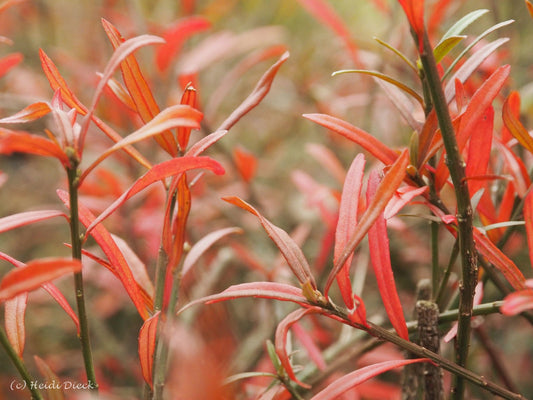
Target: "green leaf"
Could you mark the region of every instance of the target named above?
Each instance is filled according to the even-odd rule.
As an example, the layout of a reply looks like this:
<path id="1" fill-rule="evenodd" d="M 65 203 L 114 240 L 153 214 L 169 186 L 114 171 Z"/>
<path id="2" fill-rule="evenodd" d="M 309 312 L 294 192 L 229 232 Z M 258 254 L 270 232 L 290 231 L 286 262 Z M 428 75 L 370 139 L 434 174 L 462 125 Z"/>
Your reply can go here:
<path id="1" fill-rule="evenodd" d="M 416 66 L 410 61 L 406 55 L 405 55 L 400 51 L 388 43 L 376 37 L 374 37 L 374 41 L 375 40 L 380 44 L 390 50 L 402 59 L 416 74 L 418 74 L 418 70 Z"/>
<path id="2" fill-rule="evenodd" d="M 463 35 L 459 35 L 457 36 L 452 36 L 442 41 L 435 47 L 434 52 L 434 56 L 438 64 L 457 44 L 467 37 Z"/>
<path id="3" fill-rule="evenodd" d="M 455 36 L 459 35 L 471 24 L 489 11 L 488 9 L 479 9 L 481 10 L 476 10 L 468 14 L 463 17 L 452 26 L 443 36 L 437 47 L 443 42 L 449 38 Z"/>
<path id="4" fill-rule="evenodd" d="M 396 86 L 405 92 L 410 95 L 418 101 L 423 108 L 424 106 L 424 101 L 420 95 L 417 92 L 401 82 L 389 76 L 379 72 L 366 70 L 352 69 L 354 70 L 342 70 L 334 72 L 332 75 L 333 76 L 346 73 L 358 73 L 363 74 L 370 75 L 390 83 Z"/>

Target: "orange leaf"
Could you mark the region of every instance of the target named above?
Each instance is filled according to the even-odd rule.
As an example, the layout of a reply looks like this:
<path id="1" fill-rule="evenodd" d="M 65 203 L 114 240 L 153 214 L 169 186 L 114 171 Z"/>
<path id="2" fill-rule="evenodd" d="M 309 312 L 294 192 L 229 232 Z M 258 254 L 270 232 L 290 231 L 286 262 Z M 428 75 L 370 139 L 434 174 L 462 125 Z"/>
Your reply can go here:
<path id="1" fill-rule="evenodd" d="M 68 157 L 58 144 L 46 138 L 20 131 L 13 131 L 2 128 L 0 128 L 0 154 L 10 154 L 18 152 L 37 155 L 48 156 L 56 158 L 65 166 L 71 165 Z"/>
<path id="2" fill-rule="evenodd" d="M 526 5 L 529 13 L 532 18 L 533 18 L 533 3 L 530 2 L 532 1 L 526 0 L 525 1 Z"/>
<path id="3" fill-rule="evenodd" d="M 530 266 L 533 267 L 533 191 L 530 190 L 524 200 L 524 206 L 523 211 L 526 230 L 528 247 L 529 250 Z"/>
<path id="4" fill-rule="evenodd" d="M 23 59 L 23 55 L 20 53 L 14 53 L 6 56 L 0 59 L 0 77 L 4 76 L 8 71 L 20 63 Z"/>
<path id="5" fill-rule="evenodd" d="M 0 119 L 0 123 L 25 123 L 34 121 L 38 119 L 52 111 L 48 103 L 42 102 L 36 102 L 26 107 L 22 110 L 11 116 Z"/>
<path id="6" fill-rule="evenodd" d="M 8 300 L 23 293 L 37 289 L 43 284 L 51 281 L 67 274 L 81 271 L 82 266 L 80 261 L 76 260 L 61 258 L 52 258 L 48 259 L 36 260 L 29 263 L 24 267 L 12 270 L 6 274 L 0 283 L 0 301 Z"/>
<path id="7" fill-rule="evenodd" d="M 11 299 L 10 299 L 5 302 L 5 327 L 7 336 L 11 344 L 19 356 L 22 357 L 25 343 L 25 327 L 24 320 L 28 295 L 27 293 L 23 293 Z"/>
<path id="8" fill-rule="evenodd" d="M 124 52 L 118 48 L 124 49 L 124 44 L 133 40 L 143 42 L 142 37 L 150 38 L 150 35 L 145 35 L 125 41 L 117 29 L 110 23 L 106 20 L 102 18 L 102 23 L 105 31 L 115 50 L 113 57 L 120 58 L 120 66 L 124 82 L 136 106 L 138 114 L 145 123 L 149 121 L 159 113 L 159 108 L 149 87 L 141 71 L 137 61 L 132 51 Z M 155 137 L 159 145 L 172 156 L 177 155 L 177 146 L 173 135 L 169 130 Z M 151 36 L 154 40 L 143 44 L 165 43 L 163 39 Z"/>
<path id="9" fill-rule="evenodd" d="M 513 136 L 517 139 L 519 143 L 531 153 L 533 153 L 533 138 L 531 138 L 530 134 L 517 117 L 512 106 L 513 103 L 519 102 L 520 98 L 518 92 L 512 92 L 507 98 L 504 103 L 502 111 L 502 115 L 505 126 Z"/>
<path id="10" fill-rule="evenodd" d="M 422 52 L 422 41 L 424 33 L 424 0 L 398 0 L 404 11 L 414 32 L 415 32 L 418 38 L 419 46 L 419 51 Z"/>
<path id="11" fill-rule="evenodd" d="M 409 337 L 403 311 L 396 287 L 390 259 L 390 254 L 389 239 L 387 233 L 387 224 L 382 212 L 368 231 L 368 238 L 369 250 L 372 264 L 381 297 L 383 301 L 386 312 L 393 327 L 401 338 L 409 341 Z M 376 194 L 379 183 L 379 178 L 376 171 L 373 171 L 368 179 L 367 198 L 367 202 L 371 203 Z"/>
<path id="12" fill-rule="evenodd" d="M 195 88 L 191 85 L 187 85 L 184 91 L 181 99 L 180 104 L 187 105 L 191 107 L 196 108 L 196 104 L 197 92 Z M 180 150 L 183 152 L 186 150 L 188 144 L 191 131 L 191 127 L 183 127 L 179 126 L 177 134 L 177 139 Z"/>
<path id="13" fill-rule="evenodd" d="M 159 311 L 145 321 L 142 326 L 139 333 L 138 350 L 143 378 L 150 387 L 153 388 L 152 375 L 154 351 L 155 350 L 157 330 L 159 321 L 160 311 Z"/>
<path id="14" fill-rule="evenodd" d="M 324 291 L 326 299 L 331 285 L 347 260 L 383 211 L 399 186 L 405 178 L 406 172 L 405 170 L 409 162 L 408 150 L 404 150 L 393 164 L 388 170 L 376 191 L 376 194 L 361 217 L 357 228 L 347 243 L 343 251 L 340 255 L 328 277 Z"/>
<path id="15" fill-rule="evenodd" d="M 255 174 L 257 167 L 257 158 L 250 152 L 243 147 L 239 146 L 234 149 L 233 154 L 233 158 L 238 171 L 245 182 L 249 183 L 253 178 Z"/>

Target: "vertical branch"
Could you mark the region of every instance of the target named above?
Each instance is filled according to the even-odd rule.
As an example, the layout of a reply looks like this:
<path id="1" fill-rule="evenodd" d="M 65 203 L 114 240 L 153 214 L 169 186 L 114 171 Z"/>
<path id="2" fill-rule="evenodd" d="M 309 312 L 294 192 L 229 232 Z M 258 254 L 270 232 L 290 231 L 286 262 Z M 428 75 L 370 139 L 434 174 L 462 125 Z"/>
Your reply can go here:
<path id="1" fill-rule="evenodd" d="M 83 279 L 82 271 L 74 273 L 75 293 L 80 328 L 79 333 L 87 379 L 89 386 L 94 393 L 98 393 L 98 387 L 94 367 L 90 340 L 87 314 L 85 302 Z M 70 213 L 70 225 L 72 248 L 72 257 L 81 261 L 82 251 L 82 239 L 80 235 L 80 228 L 78 206 L 78 192 L 79 174 L 78 163 L 71 158 L 72 166 L 67 169 L 69 191 Z"/>
<path id="2" fill-rule="evenodd" d="M 457 203 L 457 221 L 460 253 L 462 265 L 462 281 L 460 287 L 460 293 L 458 331 L 456 350 L 456 361 L 461 366 L 465 366 L 469 351 L 471 331 L 470 321 L 472 316 L 473 300 L 478 270 L 472 223 L 473 215 L 468 188 L 465 181 L 465 164 L 458 149 L 454 130 L 440 80 L 435 59 L 427 34 L 424 34 L 423 43 L 423 50 L 420 56 L 425 77 L 427 81 L 439 123 L 446 152 L 446 162 L 454 186 Z M 457 376 L 453 393 L 456 400 L 462 399 L 464 395 L 464 378 Z"/>
<path id="3" fill-rule="evenodd" d="M 18 371 L 20 375 L 24 381 L 24 386 L 30 390 L 32 400 L 44 400 L 42 395 L 35 385 L 35 380 L 29 373 L 22 359 L 18 355 L 10 343 L 4 330 L 0 329 L 0 343 L 4 349 Z"/>

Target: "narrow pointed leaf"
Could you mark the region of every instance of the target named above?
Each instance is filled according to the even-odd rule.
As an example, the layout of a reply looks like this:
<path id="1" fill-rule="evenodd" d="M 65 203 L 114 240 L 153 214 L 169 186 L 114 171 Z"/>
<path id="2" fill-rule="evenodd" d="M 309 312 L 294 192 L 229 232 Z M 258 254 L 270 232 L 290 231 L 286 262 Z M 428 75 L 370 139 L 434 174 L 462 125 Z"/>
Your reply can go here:
<path id="1" fill-rule="evenodd" d="M 460 20 L 453 24 L 443 36 L 439 43 L 444 41 L 451 37 L 461 35 L 467 27 L 478 19 L 485 14 L 490 11 L 486 9 L 480 9 L 471 12 L 461 18 Z"/>
<path id="2" fill-rule="evenodd" d="M 384 211 L 384 215 L 385 219 L 391 218 L 398 213 L 401 209 L 412 201 L 415 197 L 423 194 L 428 190 L 428 186 L 418 187 L 409 186 L 405 186 L 400 188 L 396 191 L 394 195 L 387 205 Z"/>
<path id="3" fill-rule="evenodd" d="M 512 103 L 517 101 L 516 98 L 520 99 L 519 98 L 519 94 L 516 92 L 512 92 L 507 98 L 504 103 L 502 111 L 503 120 L 506 127 L 513 136 L 517 139 L 519 143 L 531 153 L 533 153 L 533 139 L 527 130 L 516 116 L 511 106 Z"/>
<path id="4" fill-rule="evenodd" d="M 98 224 L 110 215 L 127 200 L 150 185 L 171 176 L 176 176 L 192 169 L 208 169 L 219 175 L 224 173 L 223 167 L 216 161 L 208 157 L 182 157 L 169 160 L 156 165 L 141 177 L 121 196 L 94 220 L 87 228 L 87 234 Z"/>
<path id="5" fill-rule="evenodd" d="M 46 283 L 42 285 L 42 286 L 56 301 L 65 311 L 74 322 L 79 332 L 79 322 L 78 318 L 76 314 L 66 299 L 56 286 L 51 283 Z M 0 259 L 8 262 L 17 268 L 22 268 L 27 265 L 13 258 L 2 252 L 0 252 Z"/>
<path id="6" fill-rule="evenodd" d="M 420 95 L 414 90 L 403 83 L 385 74 L 376 71 L 362 70 L 353 69 L 351 70 L 343 70 L 337 71 L 332 74 L 334 76 L 342 74 L 351 73 L 356 73 L 360 74 L 369 75 L 387 82 L 397 87 L 407 94 L 411 96 L 424 108 L 424 101 Z"/>
<path id="7" fill-rule="evenodd" d="M 27 293 L 23 293 L 5 302 L 5 327 L 7 336 L 11 344 L 19 356 L 22 358 L 25 342 L 25 325 L 24 321 L 28 295 Z"/>
<path id="8" fill-rule="evenodd" d="M 320 392 L 311 398 L 311 400 L 336 400 L 344 393 L 362 383 L 376 376 L 392 369 L 404 366 L 409 364 L 421 362 L 430 362 L 430 359 L 409 359 L 407 360 L 400 360 L 386 361 L 364 367 L 343 376 L 333 382 Z"/>
<path id="9" fill-rule="evenodd" d="M 197 108 L 197 91 L 192 85 L 188 85 L 183 92 L 180 104 L 187 105 L 193 108 Z M 180 149 L 183 153 L 186 150 L 188 145 L 191 131 L 191 127 L 180 126 L 182 127 L 178 127 L 177 136 L 177 141 Z"/>
<path id="10" fill-rule="evenodd" d="M 45 259 L 32 261 L 24 267 L 12 270 L 5 275 L 0 283 L 0 301 L 4 301 L 10 299 L 23 293 L 38 289 L 41 285 L 68 274 L 81 271 L 82 266 L 80 260 L 75 260 L 60 258 Z"/>
<path id="11" fill-rule="evenodd" d="M 146 123 L 159 113 L 159 108 L 149 87 L 142 73 L 134 55 L 132 54 L 138 47 L 151 44 L 161 44 L 165 43 L 164 39 L 155 36 L 143 35 L 130 39 L 124 40 L 117 29 L 110 23 L 102 18 L 103 27 L 115 50 L 112 58 L 108 64 L 104 73 L 104 77 L 100 83 L 93 100 L 93 104 L 90 109 L 93 110 L 99 95 L 98 89 L 104 84 L 118 66 L 120 66 L 125 85 L 129 92 L 131 97 L 135 104 L 140 117 Z M 173 157 L 177 154 L 177 146 L 173 135 L 169 130 L 156 137 L 158 144 Z M 113 59 L 116 59 L 117 63 L 112 63 Z"/>
<path id="12" fill-rule="evenodd" d="M 533 18 L 533 3 L 530 2 L 532 1 L 526 0 L 525 0 L 526 6 L 531 17 Z"/>
<path id="13" fill-rule="evenodd" d="M 117 99 L 125 106 L 131 111 L 136 112 L 136 107 L 134 102 L 127 90 L 120 82 L 113 78 L 110 78 L 107 82 L 106 86 Z M 97 74 L 101 79 L 103 75 L 100 73 Z"/>
<path id="14" fill-rule="evenodd" d="M 533 191 L 530 190 L 524 200 L 524 206 L 523 211 L 526 230 L 530 262 L 530 266 L 533 267 Z"/>
<path id="15" fill-rule="evenodd" d="M 177 313 L 180 314 L 187 309 L 198 304 L 209 304 L 242 298 L 261 298 L 292 302 L 305 307 L 311 307 L 311 305 L 303 295 L 302 290 L 293 286 L 281 283 L 271 282 L 253 282 L 234 285 L 219 293 L 201 298 L 193 301 L 181 308 Z"/>
<path id="16" fill-rule="evenodd" d="M 244 181 L 248 183 L 252 180 L 255 175 L 257 167 L 257 157 L 252 153 L 241 146 L 237 146 L 233 152 L 233 158 L 238 171 Z"/>
<path id="17" fill-rule="evenodd" d="M 360 154 L 355 157 L 350 167 L 345 180 L 339 208 L 339 214 L 338 221 L 335 233 L 334 258 L 334 264 L 336 264 L 348 242 L 355 232 L 357 225 L 359 201 L 363 181 L 365 162 L 364 154 Z M 350 278 L 350 268 L 353 255 L 351 253 L 337 276 L 337 280 L 343 300 L 349 311 L 353 310 L 355 306 Z"/>
<path id="18" fill-rule="evenodd" d="M 20 131 L 13 131 L 1 128 L 0 129 L 0 154 L 11 154 L 17 152 L 52 157 L 57 158 L 63 165 L 67 166 L 70 162 L 68 157 L 58 144 L 46 138 Z"/>
<path id="19" fill-rule="evenodd" d="M 479 252 L 485 259 L 491 263 L 500 271 L 515 290 L 522 290 L 525 286 L 525 278 L 522 273 L 514 263 L 514 262 L 507 257 L 498 247 L 491 242 L 489 238 L 482 234 L 478 229 L 474 228 L 474 236 L 476 247 Z"/>
<path id="20" fill-rule="evenodd" d="M 339 257 L 328 277 L 324 291 L 326 299 L 330 287 L 339 272 L 346 261 L 364 237 L 373 224 L 383 211 L 390 200 L 404 179 L 406 174 L 405 170 L 409 161 L 409 156 L 407 150 L 404 150 L 393 165 L 388 170 L 376 191 L 376 195 L 368 205 L 366 210 L 361 216 L 356 230 L 349 240 L 345 248 Z"/>
<path id="21" fill-rule="evenodd" d="M 401 59 L 412 69 L 414 73 L 418 74 L 418 70 L 417 68 L 411 60 L 404 54 L 399 50 L 390 44 L 378 38 L 374 37 L 374 38 L 378 43 L 386 48 L 391 51 Z"/>
<path id="22" fill-rule="evenodd" d="M 152 389 L 153 387 L 152 377 L 154 354 L 156 343 L 157 331 L 160 314 L 160 312 L 158 312 L 145 321 L 140 329 L 138 343 L 138 350 L 142 374 L 145 381 Z"/>
<path id="23" fill-rule="evenodd" d="M 504 303 L 500 308 L 501 313 L 505 315 L 516 315 L 524 311 L 533 309 L 533 289 L 527 289 L 514 292 L 505 297 Z"/>
<path id="24" fill-rule="evenodd" d="M 238 197 L 227 197 L 222 199 L 245 210 L 256 216 L 269 236 L 278 248 L 287 262 L 293 273 L 301 285 L 310 284 L 312 288 L 316 290 L 317 286 L 307 261 L 302 251 L 290 236 L 282 229 L 274 225 L 260 214 L 256 209 Z"/>
<path id="25" fill-rule="evenodd" d="M 19 227 L 38 222 L 52 218 L 57 217 L 63 217 L 67 218 L 66 214 L 63 212 L 55 210 L 41 210 L 39 211 L 31 211 L 14 214 L 6 217 L 0 218 L 0 233 Z"/>
<path id="26" fill-rule="evenodd" d="M 232 227 L 230 228 L 225 228 L 212 232 L 205 236 L 192 246 L 191 250 L 187 254 L 184 260 L 182 271 L 182 276 L 185 277 L 191 270 L 201 256 L 215 243 L 219 240 L 228 235 L 233 234 L 242 233 L 242 228 Z"/>
<path id="27" fill-rule="evenodd" d="M 468 151 L 466 170 L 465 171 L 467 177 L 484 176 L 487 172 L 491 153 L 494 118 L 494 110 L 492 106 L 489 106 L 482 115 L 478 116 L 478 121 L 472 130 Z M 471 179 L 468 183 L 470 193 L 475 193 L 480 189 L 485 186 L 485 182 Z"/>
<path id="28" fill-rule="evenodd" d="M 378 159 L 378 160 L 387 165 L 391 164 L 396 160 L 398 156 L 396 152 L 389 148 L 377 139 L 361 129 L 354 126 L 338 118 L 324 114 L 303 114 L 304 117 L 343 136 L 359 145 Z"/>
<path id="29" fill-rule="evenodd" d="M 396 331 L 398 335 L 408 341 L 409 337 L 403 311 L 396 287 L 391 263 L 390 254 L 389 241 L 387 231 L 386 221 L 382 212 L 376 219 L 374 223 L 368 232 L 368 240 L 370 257 L 381 297 L 384 304 L 385 310 L 393 327 Z M 367 196 L 367 202 L 370 204 L 376 195 L 379 182 L 379 178 L 377 172 L 373 171 L 369 177 L 368 181 Z"/>
<path id="30" fill-rule="evenodd" d="M 183 45 L 189 38 L 198 33 L 208 30 L 211 26 L 210 21 L 201 16 L 191 16 L 179 20 L 165 31 L 162 36 L 166 43 L 156 49 L 156 65 L 160 71 L 166 71 L 170 65 L 173 59 L 175 59 L 179 53 Z"/>
<path id="31" fill-rule="evenodd" d="M 420 53 L 422 50 L 422 41 L 425 29 L 424 24 L 424 0 L 398 0 L 404 11 L 408 19 L 409 23 L 411 27 L 415 33 L 418 39 L 419 49 Z"/>
<path id="32" fill-rule="evenodd" d="M 434 52 L 434 56 L 437 63 L 438 63 L 454 48 L 463 40 L 467 37 L 459 34 L 458 36 L 451 36 L 447 38 L 442 41 L 435 47 Z"/>
<path id="33" fill-rule="evenodd" d="M 205 151 L 219 140 L 225 136 L 229 132 L 226 130 L 218 130 L 206 136 L 200 140 L 190 147 L 185 156 L 189 156 L 191 157 L 198 156 Z"/>
<path id="34" fill-rule="evenodd" d="M 52 111 L 48 103 L 42 102 L 36 102 L 26 107 L 22 110 L 18 112 L 11 116 L 0 119 L 0 123 L 25 123 L 34 121 L 38 119 Z"/>
<path id="35" fill-rule="evenodd" d="M 289 355 L 287 351 L 287 338 L 290 328 L 301 319 L 305 316 L 312 313 L 318 313 L 323 312 L 323 310 L 315 307 L 316 308 L 299 309 L 286 316 L 277 326 L 275 336 L 275 349 L 283 368 L 291 380 L 303 387 L 309 389 L 311 386 L 298 380 L 295 374 L 291 364 Z"/>
<path id="36" fill-rule="evenodd" d="M 257 106 L 269 92 L 275 77 L 280 68 L 289 57 L 289 52 L 285 52 L 274 65 L 269 68 L 261 78 L 252 92 L 231 114 L 220 126 L 217 130 L 229 130 L 234 125 L 246 114 Z"/>
<path id="37" fill-rule="evenodd" d="M 47 400 L 65 400 L 63 390 L 63 386 L 58 376 L 54 373 L 50 367 L 44 360 L 37 356 L 34 356 L 34 360 L 37 367 L 40 373 L 44 378 L 47 389 Z"/>
<path id="38" fill-rule="evenodd" d="M 143 319 L 149 318 L 148 311 L 148 304 L 143 298 L 137 283 L 125 258 L 109 232 L 102 224 L 98 224 L 91 230 L 91 234 L 106 256 L 110 263 L 115 269 L 123 286 L 130 297 L 134 305 Z M 90 226 L 95 219 L 95 217 L 88 208 L 81 203 L 78 204 L 80 222 L 86 227 Z M 69 207 L 69 195 L 64 191 L 58 190 L 57 194 L 66 206 Z"/>

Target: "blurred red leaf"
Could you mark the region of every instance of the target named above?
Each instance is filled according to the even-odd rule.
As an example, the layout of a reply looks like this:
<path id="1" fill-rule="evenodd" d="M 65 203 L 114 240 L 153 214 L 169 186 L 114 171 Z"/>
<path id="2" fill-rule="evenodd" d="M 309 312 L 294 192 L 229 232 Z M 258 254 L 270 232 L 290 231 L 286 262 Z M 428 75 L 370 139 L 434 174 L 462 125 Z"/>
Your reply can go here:
<path id="1" fill-rule="evenodd" d="M 525 311 L 533 309 L 533 289 L 525 289 L 514 292 L 505 297 L 504 303 L 500 308 L 501 313 L 505 315 L 515 315 Z"/>
<path id="2" fill-rule="evenodd" d="M 525 278 L 522 273 L 514 263 L 514 262 L 507 257 L 498 247 L 491 242 L 489 238 L 484 235 L 476 228 L 474 228 L 474 238 L 477 249 L 484 258 L 495 266 L 504 276 L 515 290 L 519 290 L 525 288 Z"/>
<path id="3" fill-rule="evenodd" d="M 36 120 L 49 113 L 51 109 L 48 103 L 42 102 L 36 102 L 26 107 L 22 110 L 11 116 L 0 119 L 0 123 L 22 123 L 31 122 Z"/>
<path id="4" fill-rule="evenodd" d="M 210 304 L 230 300 L 249 297 L 271 299 L 292 302 L 305 307 L 311 307 L 311 305 L 303 295 L 302 290 L 293 286 L 281 283 L 271 282 L 253 282 L 234 285 L 217 294 L 212 295 L 197 299 L 187 304 L 178 311 L 178 314 L 195 305 L 200 304 Z"/>
<path id="5" fill-rule="evenodd" d="M 211 23 L 206 18 L 199 16 L 191 16 L 179 20 L 170 27 L 166 29 L 162 36 L 166 43 L 159 47 L 156 52 L 156 64 L 159 70 L 163 71 L 167 70 L 173 60 L 179 53 L 183 45 L 190 37 L 211 27 Z"/>
<path id="6" fill-rule="evenodd" d="M 345 23 L 343 21 L 332 6 L 326 0 L 298 0 L 302 5 L 303 7 L 323 24 L 332 30 L 342 40 L 348 51 L 353 61 L 356 65 L 361 65 L 358 54 L 358 49 L 355 41 L 351 38 L 351 34 Z"/>
<path id="7" fill-rule="evenodd" d="M 338 259 L 328 277 L 324 291 L 326 298 L 332 283 L 348 258 L 359 244 L 376 220 L 381 214 L 399 186 L 405 178 L 406 170 L 409 160 L 408 150 L 404 150 L 393 164 L 388 170 L 376 191 L 376 194 L 368 205 L 366 210 L 360 218 L 358 226 L 354 233 L 350 238 L 344 250 Z"/>
<path id="8" fill-rule="evenodd" d="M 526 6 L 531 17 L 533 18 L 533 5 L 529 0 L 525 0 Z"/>
<path id="9" fill-rule="evenodd" d="M 66 299 L 56 286 L 51 283 L 46 283 L 41 286 L 56 300 L 56 301 L 65 311 L 74 322 L 79 332 L 79 321 L 77 316 Z M 27 265 L 13 258 L 2 252 L 0 252 L 0 259 L 8 262 L 14 266 L 18 268 L 22 268 Z"/>
<path id="10" fill-rule="evenodd" d="M 256 216 L 267 233 L 276 245 L 287 262 L 293 273 L 302 286 L 310 284 L 313 291 L 317 289 L 316 283 L 311 271 L 308 263 L 302 251 L 290 236 L 282 229 L 274 225 L 260 214 L 256 209 L 238 197 L 225 197 L 224 200 L 245 210 Z"/>
<path id="11" fill-rule="evenodd" d="M 315 143 L 307 143 L 306 146 L 306 151 L 311 155 L 341 184 L 343 184 L 345 180 L 346 176 L 346 172 L 339 160 L 336 156 L 333 151 L 323 145 Z"/>
<path id="12" fill-rule="evenodd" d="M 521 157 L 514 152 L 506 145 L 500 142 L 496 142 L 498 145 L 498 150 L 503 157 L 504 165 L 513 178 L 513 184 L 515 192 L 520 198 L 524 197 L 531 184 L 528 171 Z"/>
<path id="13" fill-rule="evenodd" d="M 257 167 L 258 160 L 252 153 L 241 146 L 237 146 L 233 152 L 233 158 L 238 171 L 244 181 L 248 183 L 252 180 L 255 175 Z"/>
<path id="14" fill-rule="evenodd" d="M 210 233 L 195 243 L 187 254 L 184 260 L 182 271 L 182 277 L 184 278 L 191 270 L 201 256 L 216 242 L 226 236 L 230 234 L 242 233 L 242 228 L 231 227 L 229 228 L 224 228 Z"/>
<path id="15" fill-rule="evenodd" d="M 115 51 L 104 72 L 104 76 L 97 87 L 90 110 L 93 110 L 104 86 L 109 78 L 116 68 L 120 65 L 121 70 L 125 85 L 136 106 L 138 114 L 145 123 L 149 121 L 159 113 L 159 108 L 155 100 L 151 90 L 142 73 L 135 57 L 132 53 L 139 47 L 151 44 L 164 43 L 163 39 L 155 36 L 147 35 L 143 35 L 126 40 L 121 35 L 119 31 L 110 23 L 106 20 L 102 18 L 102 24 L 107 35 L 112 44 Z M 174 157 L 177 153 L 177 148 L 175 138 L 171 132 L 167 131 L 156 137 L 155 138 L 159 145 L 168 153 Z"/>
<path id="16" fill-rule="evenodd" d="M 138 350 L 141 368 L 143 377 L 146 383 L 148 383 L 151 388 L 153 388 L 152 375 L 154 351 L 155 350 L 157 329 L 160 315 L 160 310 L 144 322 L 139 333 Z"/>
<path id="17" fill-rule="evenodd" d="M 0 59 L 0 77 L 4 76 L 8 71 L 17 65 L 22 61 L 24 57 L 21 53 L 13 53 L 8 55 L 1 58 Z"/>
<path id="18" fill-rule="evenodd" d="M 71 164 L 68 157 L 58 144 L 46 138 L 20 131 L 14 131 L 0 128 L 0 154 L 10 154 L 18 152 L 23 153 L 46 156 L 57 158 L 65 167 Z"/>
<path id="19" fill-rule="evenodd" d="M 401 338 L 409 341 L 409 337 L 401 303 L 398 294 L 395 283 L 391 264 L 389 242 L 386 223 L 383 213 L 379 214 L 374 223 L 368 232 L 368 242 L 371 261 L 378 285 L 379 290 L 386 312 L 393 327 Z M 373 200 L 373 197 L 377 196 L 378 185 L 380 184 L 377 172 L 373 171 L 368 178 L 367 201 L 370 205 Z"/>
<path id="20" fill-rule="evenodd" d="M 364 169 L 366 161 L 363 154 L 358 154 L 354 159 L 350 167 L 345 180 L 340 204 L 338 221 L 335 233 L 334 258 L 334 264 L 337 264 L 338 260 L 350 239 L 357 228 L 357 224 L 359 205 L 359 199 L 363 183 Z M 346 260 L 341 270 L 336 277 L 344 303 L 350 312 L 354 311 L 355 306 L 350 275 L 350 270 L 353 254 L 352 252 Z"/>
<path id="21" fill-rule="evenodd" d="M 136 180 L 134 184 L 92 222 L 87 229 L 88 233 L 98 224 L 110 215 L 127 200 L 144 189 L 148 186 L 154 183 L 162 180 L 170 176 L 176 176 L 192 169 L 208 169 L 219 175 L 224 173 L 223 167 L 216 161 L 208 157 L 183 157 L 172 159 L 161 163 L 154 166 L 140 178 Z"/>
<path id="22" fill-rule="evenodd" d="M 31 211 L 19 213 L 0 218 L 0 233 L 19 227 L 49 219 L 55 217 L 59 217 L 59 216 L 67 218 L 66 214 L 63 212 L 55 210 L 42 210 L 38 211 Z"/>
<path id="23" fill-rule="evenodd" d="M 8 300 L 23 293 L 37 289 L 43 284 L 67 274 L 81 271 L 82 266 L 80 261 L 76 260 L 61 258 L 51 258 L 31 261 L 24 267 L 12 270 L 5 275 L 0 283 L 0 301 Z"/>
<path id="24" fill-rule="evenodd" d="M 397 153 L 372 136 L 368 133 L 352 125 L 347 122 L 335 117 L 323 114 L 305 114 L 302 116 L 341 135 L 361 146 L 383 163 L 387 165 L 392 164 L 398 157 Z"/>
<path id="25" fill-rule="evenodd" d="M 196 107 L 197 100 L 197 92 L 195 88 L 191 85 L 187 85 L 186 89 L 185 87 L 180 103 L 180 104 L 187 105 L 194 108 Z M 191 127 L 179 126 L 177 133 L 177 139 L 179 148 L 183 153 L 186 149 L 189 141 L 191 131 Z"/>
<path id="26" fill-rule="evenodd" d="M 533 153 L 533 140 L 527 130 L 520 121 L 516 114 L 516 103 L 520 104 L 520 98 L 518 92 L 512 92 L 506 99 L 503 106 L 502 115 L 505 126 L 513 136 L 517 139 L 519 143 L 531 153 Z"/>
<path id="27" fill-rule="evenodd" d="M 406 360 L 398 360 L 386 361 L 364 367 L 343 376 L 333 382 L 320 392 L 311 398 L 311 400 L 334 400 L 339 398 L 344 393 L 358 385 L 380 374 L 395 368 L 418 362 L 429 362 L 429 359 L 410 359 Z"/>
<path id="28" fill-rule="evenodd" d="M 25 343 L 25 325 L 24 321 L 28 295 L 27 293 L 23 293 L 5 301 L 5 327 L 7 336 L 11 344 L 19 356 L 22 357 Z"/>
<path id="29" fill-rule="evenodd" d="M 289 57 L 289 52 L 285 52 L 274 65 L 269 68 L 261 78 L 252 92 L 231 114 L 220 126 L 217 130 L 228 130 L 240 120 L 246 114 L 257 106 L 269 92 L 275 77 L 281 66 Z"/>
<path id="30" fill-rule="evenodd" d="M 292 330 L 295 336 L 305 349 L 308 354 L 310 359 L 315 363 L 317 367 L 320 371 L 324 371 L 326 367 L 326 362 L 322 354 L 322 351 L 319 347 L 316 342 L 315 332 L 311 331 L 309 332 L 302 327 L 298 322 L 292 326 Z"/>
<path id="31" fill-rule="evenodd" d="M 525 223 L 527 237 L 528 251 L 529 249 L 530 266 L 533 267 L 533 191 L 530 190 L 524 200 L 523 214 Z"/>
<path id="32" fill-rule="evenodd" d="M 321 313 L 325 312 L 321 308 L 313 307 L 314 308 L 299 309 L 287 315 L 277 326 L 275 336 L 275 349 L 282 365 L 291 380 L 292 380 L 302 387 L 309 389 L 311 386 L 298 380 L 291 365 L 289 354 L 287 352 L 287 337 L 290 328 L 302 318 L 307 315 L 313 313 Z"/>
<path id="33" fill-rule="evenodd" d="M 149 318 L 148 309 L 149 304 L 144 300 L 138 285 L 124 256 L 108 231 L 102 224 L 94 224 L 94 228 L 90 233 L 102 250 L 115 270 L 126 291 L 132 300 L 134 305 L 143 319 Z M 86 227 L 91 226 L 95 219 L 95 217 L 88 208 L 79 201 L 78 206 L 80 222 Z M 59 189 L 57 193 L 60 198 L 67 207 L 70 207 L 68 193 Z M 90 234 L 87 231 L 86 235 Z"/>

